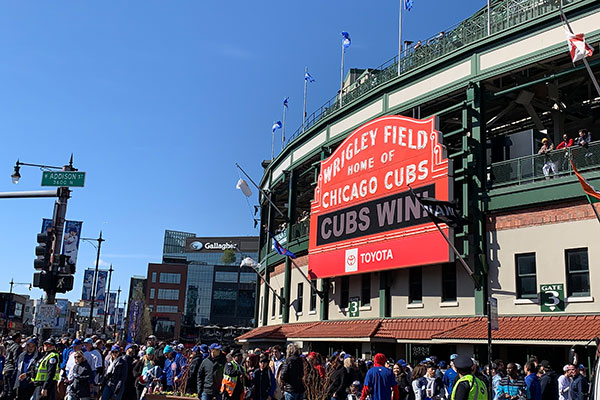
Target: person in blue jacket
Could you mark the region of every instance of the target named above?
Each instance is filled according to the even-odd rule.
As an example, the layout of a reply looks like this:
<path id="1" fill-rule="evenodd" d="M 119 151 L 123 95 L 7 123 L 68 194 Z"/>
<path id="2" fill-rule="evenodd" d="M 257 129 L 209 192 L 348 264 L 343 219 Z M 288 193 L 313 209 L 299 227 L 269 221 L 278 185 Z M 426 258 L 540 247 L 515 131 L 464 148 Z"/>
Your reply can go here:
<path id="1" fill-rule="evenodd" d="M 184 369 L 185 363 L 185 358 L 181 354 L 177 352 L 169 345 L 166 345 L 163 352 L 166 358 L 161 379 L 163 380 L 163 385 L 166 391 L 174 391 L 175 384 L 180 380 Z"/>

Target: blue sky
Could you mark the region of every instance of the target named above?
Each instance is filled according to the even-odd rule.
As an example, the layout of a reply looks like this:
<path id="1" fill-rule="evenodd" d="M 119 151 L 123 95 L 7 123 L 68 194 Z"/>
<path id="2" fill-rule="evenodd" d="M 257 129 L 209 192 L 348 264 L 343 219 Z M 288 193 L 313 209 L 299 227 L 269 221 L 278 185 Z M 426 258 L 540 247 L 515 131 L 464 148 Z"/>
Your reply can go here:
<path id="1" fill-rule="evenodd" d="M 103 230 L 102 266 L 114 264 L 112 289 L 126 289 L 131 275 L 145 275 L 148 262 L 160 262 L 164 229 L 182 230 L 207 236 L 256 235 L 247 201 L 234 187 L 239 175 L 233 163 L 238 162 L 257 180 L 261 178 L 261 160 L 270 158 L 272 123 L 281 118 L 283 97 L 290 96 L 286 130 L 290 135 L 301 123 L 304 66 L 308 66 L 316 82 L 310 85 L 307 110 L 308 114 L 335 94 L 339 84 L 341 30 L 349 31 L 353 42 L 346 54 L 346 68 L 376 67 L 397 53 L 398 1 L 298 1 L 218 2 L 196 1 L 66 1 L 56 2 L 5 2 L 0 9 L 0 88 L 0 129 L 3 135 L 0 150 L 0 191 L 40 190 L 41 170 L 23 167 L 21 183 L 12 185 L 10 178 L 15 161 L 61 165 L 74 153 L 75 167 L 87 172 L 86 188 L 74 188 L 66 219 L 83 220 L 83 236 L 96 237 Z M 34 250 L 42 218 L 52 216 L 53 199 L 1 199 L 0 216 L 4 230 L 0 244 L 2 278 L 0 291 L 8 291 L 10 277 L 19 283 L 32 281 Z M 405 14 L 403 39 L 423 40 L 457 23 L 485 5 L 485 0 L 415 0 L 413 10 Z M 80 295 L 83 270 L 94 265 L 95 248 L 81 242 L 75 288 L 67 297 L 76 301 Z M 26 287 L 17 286 L 15 292 L 28 292 Z M 34 289 L 30 294 L 39 298 L 42 292 Z"/>

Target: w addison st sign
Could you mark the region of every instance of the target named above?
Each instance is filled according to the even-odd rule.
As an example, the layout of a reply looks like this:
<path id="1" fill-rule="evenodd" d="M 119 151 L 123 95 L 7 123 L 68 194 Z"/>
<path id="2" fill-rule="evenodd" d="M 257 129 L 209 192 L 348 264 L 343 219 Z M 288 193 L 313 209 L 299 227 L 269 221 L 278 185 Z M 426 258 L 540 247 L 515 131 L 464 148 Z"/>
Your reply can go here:
<path id="1" fill-rule="evenodd" d="M 409 192 L 409 184 L 418 196 L 433 197 L 442 200 L 450 200 L 452 196 L 447 160 L 444 155 L 441 143 L 441 134 L 435 130 L 435 117 L 423 121 L 401 116 L 384 116 L 376 119 L 358 128 L 344 140 L 331 156 L 322 162 L 311 210 L 309 253 L 309 267 L 312 276 L 320 278 L 421 265 L 434 264 L 452 261 L 453 257 L 448 244 Z M 450 235 L 449 228 L 443 224 L 444 234 Z"/>

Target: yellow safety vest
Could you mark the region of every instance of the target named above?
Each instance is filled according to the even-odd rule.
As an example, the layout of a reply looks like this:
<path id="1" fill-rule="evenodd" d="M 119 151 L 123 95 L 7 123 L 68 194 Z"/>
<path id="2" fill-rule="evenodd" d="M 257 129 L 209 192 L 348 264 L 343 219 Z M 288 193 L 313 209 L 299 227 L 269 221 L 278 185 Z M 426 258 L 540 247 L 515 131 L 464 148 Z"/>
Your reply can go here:
<path id="1" fill-rule="evenodd" d="M 238 381 L 238 376 L 233 376 L 233 377 L 226 374 L 223 375 L 221 391 L 226 393 L 231 397 Z M 234 361 L 230 361 L 234 367 L 236 371 L 245 370 L 239 364 Z"/>
<path id="2" fill-rule="evenodd" d="M 464 376 L 457 381 L 454 386 L 452 391 L 451 400 L 455 400 L 455 396 L 457 385 L 462 382 L 468 382 L 470 389 L 469 393 L 468 400 L 487 400 L 487 388 L 485 384 L 478 378 L 470 374 Z"/>
<path id="3" fill-rule="evenodd" d="M 53 379 L 58 382 L 60 379 L 59 356 L 58 353 L 52 351 L 45 356 L 40 362 L 38 366 L 36 375 L 33 382 L 46 382 L 48 379 L 48 364 L 51 358 L 56 358 L 56 368 L 55 373 Z"/>

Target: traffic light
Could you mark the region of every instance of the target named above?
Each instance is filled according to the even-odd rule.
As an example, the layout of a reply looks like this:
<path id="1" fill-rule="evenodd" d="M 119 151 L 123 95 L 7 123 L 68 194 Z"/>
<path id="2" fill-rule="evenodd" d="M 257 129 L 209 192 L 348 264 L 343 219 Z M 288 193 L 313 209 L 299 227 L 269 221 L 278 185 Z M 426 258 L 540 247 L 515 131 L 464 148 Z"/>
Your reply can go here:
<path id="1" fill-rule="evenodd" d="M 70 263 L 70 256 L 62 255 L 60 255 L 58 259 L 58 268 L 55 270 L 59 272 L 59 273 L 68 274 L 74 275 L 76 271 L 75 265 Z"/>
<path id="2" fill-rule="evenodd" d="M 48 232 L 37 234 L 37 241 L 38 245 L 35 249 L 35 254 L 38 258 L 34 260 L 34 268 L 37 270 L 48 270 L 51 264 L 52 253 L 53 249 L 53 243 L 55 239 L 55 235 L 53 231 L 49 230 Z"/>
<path id="3" fill-rule="evenodd" d="M 63 274 L 58 274 L 54 276 L 55 289 L 57 293 L 65 293 L 72 290 L 74 285 L 74 279 L 73 275 Z"/>
<path id="4" fill-rule="evenodd" d="M 40 272 L 38 272 L 34 273 L 33 286 L 39 288 L 43 290 L 53 290 L 53 283 L 52 274 L 48 272 L 44 271 Z"/>

